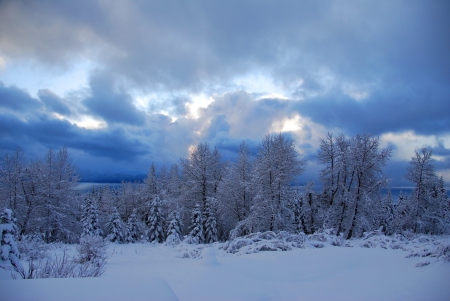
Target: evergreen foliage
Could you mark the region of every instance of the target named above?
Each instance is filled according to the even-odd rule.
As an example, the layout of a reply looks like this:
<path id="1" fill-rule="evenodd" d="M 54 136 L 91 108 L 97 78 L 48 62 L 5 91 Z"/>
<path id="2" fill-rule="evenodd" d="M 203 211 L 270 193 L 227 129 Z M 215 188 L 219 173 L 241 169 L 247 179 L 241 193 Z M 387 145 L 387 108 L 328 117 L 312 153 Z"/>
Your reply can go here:
<path id="1" fill-rule="evenodd" d="M 134 208 L 132 213 L 128 219 L 127 224 L 127 233 L 126 237 L 127 242 L 135 243 L 141 240 L 142 232 L 140 223 L 137 217 L 137 210 L 135 209 Z"/>
<path id="2" fill-rule="evenodd" d="M 203 222 L 203 216 L 201 208 L 201 206 L 197 203 L 194 208 L 192 212 L 191 218 L 191 222 L 189 230 L 189 235 L 194 243 L 204 243 L 205 240 Z"/>
<path id="3" fill-rule="evenodd" d="M 126 236 L 125 238 L 126 230 L 122 220 L 120 214 L 117 209 L 117 207 L 114 207 L 114 210 L 110 217 L 110 219 L 108 223 L 107 222 L 107 227 L 108 231 L 107 240 L 113 242 L 122 243 L 126 241 Z"/>
<path id="4" fill-rule="evenodd" d="M 173 210 L 169 216 L 169 220 L 170 220 L 167 231 L 168 237 L 167 235 L 166 244 L 169 245 L 174 245 L 179 244 L 181 240 L 182 234 L 181 228 L 183 225 L 180 219 L 179 213 L 177 210 Z"/>
<path id="5" fill-rule="evenodd" d="M 99 225 L 98 210 L 97 203 L 93 193 L 86 195 L 84 206 L 83 204 L 83 213 L 81 219 L 83 229 L 82 236 L 102 236 L 102 231 Z"/>
<path id="6" fill-rule="evenodd" d="M 13 213 L 11 209 L 5 209 L 1 212 L 0 219 L 1 219 L 0 224 L 0 268 L 11 270 L 14 270 L 20 274 L 24 274 L 24 270 L 20 261 L 20 256 L 18 248 L 16 243 L 15 238 L 18 229 L 14 222 Z"/>
<path id="7" fill-rule="evenodd" d="M 165 241 L 164 224 L 165 222 L 162 213 L 162 206 L 160 198 L 157 196 L 155 196 L 152 201 L 150 205 L 150 214 L 149 212 L 147 223 L 149 227 L 148 232 L 148 238 L 150 242 L 154 242 L 161 243 Z"/>
<path id="8" fill-rule="evenodd" d="M 214 205 L 212 201 L 212 199 L 208 199 L 206 203 L 206 206 L 204 212 L 204 231 L 205 243 L 213 243 L 217 241 L 218 241 L 217 232 L 217 221 L 216 221 Z"/>

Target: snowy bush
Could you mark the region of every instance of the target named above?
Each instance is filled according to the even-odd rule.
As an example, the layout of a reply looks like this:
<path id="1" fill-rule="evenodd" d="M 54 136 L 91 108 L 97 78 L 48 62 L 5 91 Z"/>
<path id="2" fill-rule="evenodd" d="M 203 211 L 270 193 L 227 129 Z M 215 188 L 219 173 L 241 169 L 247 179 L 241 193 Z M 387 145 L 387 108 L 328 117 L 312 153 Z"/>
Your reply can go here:
<path id="1" fill-rule="evenodd" d="M 236 238 L 223 244 L 222 248 L 225 252 L 240 255 L 254 253 L 261 251 L 285 251 L 290 250 L 293 248 L 304 248 L 305 236 L 304 234 L 293 234 L 283 231 L 277 233 L 270 231 L 254 233 L 245 236 Z"/>
<path id="2" fill-rule="evenodd" d="M 207 247 L 206 245 L 202 245 L 194 244 L 190 242 L 186 242 L 186 238 L 184 241 L 180 243 L 177 247 L 178 253 L 177 257 L 182 258 L 198 258 L 205 247 Z"/>
<path id="3" fill-rule="evenodd" d="M 450 262 L 450 242 L 444 242 L 437 246 L 437 247 L 434 253 L 435 256 L 447 262 Z"/>
<path id="4" fill-rule="evenodd" d="M 93 235 L 86 235 L 80 238 L 80 242 L 77 248 L 77 256 L 75 257 L 75 261 L 82 264 L 89 262 L 94 263 L 98 265 L 102 265 L 106 264 L 106 243 L 101 237 Z"/>
<path id="5" fill-rule="evenodd" d="M 17 243 L 20 254 L 22 259 L 41 259 L 46 257 L 49 249 L 49 245 L 45 243 L 41 236 L 38 234 L 33 235 L 26 235 L 21 237 Z"/>
<path id="6" fill-rule="evenodd" d="M 79 258 L 71 258 L 67 253 L 67 249 L 64 247 L 62 257 L 55 254 L 53 258 L 48 258 L 44 260 L 33 261 L 29 261 L 29 265 L 27 273 L 22 276 L 25 279 L 52 278 L 69 278 L 92 277 L 98 277 L 104 273 L 106 269 L 105 267 L 106 261 L 88 261 L 81 263 L 77 262 Z"/>

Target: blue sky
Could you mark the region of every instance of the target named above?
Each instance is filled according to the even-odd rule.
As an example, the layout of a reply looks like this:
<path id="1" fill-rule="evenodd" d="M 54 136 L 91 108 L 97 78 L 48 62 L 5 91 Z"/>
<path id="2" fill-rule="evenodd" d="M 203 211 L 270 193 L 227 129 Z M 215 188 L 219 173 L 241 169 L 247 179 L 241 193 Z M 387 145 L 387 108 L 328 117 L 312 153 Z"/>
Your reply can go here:
<path id="1" fill-rule="evenodd" d="M 315 161 L 319 141 L 328 131 L 350 135 L 367 132 L 380 137 L 382 146 L 392 145 L 395 150 L 386 170 L 395 185 L 409 185 L 403 179 L 407 163 L 416 149 L 425 146 L 433 148 L 438 173 L 450 182 L 450 28 L 449 1 L 93 1 L 7 1 L 0 2 L 0 154 L 14 151 L 19 146 L 29 158 L 43 156 L 47 149 L 67 146 L 75 164 L 81 169 L 101 172 L 134 171 L 146 172 L 152 162 L 171 164 L 188 155 L 189 148 L 203 141 L 220 147 L 225 158 L 233 158 L 241 141 L 246 140 L 255 149 L 265 134 L 272 132 L 285 132 L 295 140 L 299 152 L 309 161 L 303 180 L 316 179 L 320 168 Z"/>

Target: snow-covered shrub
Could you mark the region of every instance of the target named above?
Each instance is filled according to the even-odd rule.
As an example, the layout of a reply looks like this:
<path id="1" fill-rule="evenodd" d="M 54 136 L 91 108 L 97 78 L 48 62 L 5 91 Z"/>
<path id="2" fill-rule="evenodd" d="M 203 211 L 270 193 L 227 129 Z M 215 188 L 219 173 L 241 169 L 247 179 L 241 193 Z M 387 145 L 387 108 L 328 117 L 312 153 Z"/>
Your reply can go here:
<path id="1" fill-rule="evenodd" d="M 37 260 L 41 260 L 49 257 L 48 253 L 49 245 L 45 243 L 41 235 L 37 234 L 33 235 L 22 236 L 20 241 L 17 243 L 20 254 L 22 260 L 32 261 Z"/>
<path id="2" fill-rule="evenodd" d="M 304 233 L 297 234 L 293 234 L 283 231 L 276 233 L 272 231 L 261 232 L 254 233 L 228 241 L 222 245 L 222 248 L 225 252 L 239 255 L 242 254 L 248 254 L 263 251 L 285 251 L 290 250 L 293 248 L 304 248 L 304 243 L 306 239 Z"/>
<path id="3" fill-rule="evenodd" d="M 428 261 L 424 261 L 426 262 L 421 262 L 416 264 L 415 267 L 423 267 L 428 265 L 431 263 Z"/>
<path id="4" fill-rule="evenodd" d="M 208 247 L 205 245 L 200 245 L 187 242 L 186 243 L 186 238 L 184 241 L 180 243 L 177 247 L 179 253 L 178 253 L 177 257 L 182 258 L 198 258 L 205 247 Z"/>
<path id="5" fill-rule="evenodd" d="M 55 254 L 53 258 L 48 258 L 44 260 L 40 260 L 36 262 L 32 262 L 29 267 L 28 273 L 25 278 L 29 279 L 46 278 L 69 278 L 92 277 L 98 277 L 104 273 L 106 269 L 105 266 L 106 261 L 103 261 L 103 264 L 98 264 L 99 262 L 88 261 L 83 263 L 77 263 L 77 258 L 71 258 L 66 252 L 66 248 L 64 248 L 62 257 Z"/>
<path id="6" fill-rule="evenodd" d="M 106 243 L 101 237 L 93 235 L 86 235 L 82 237 L 81 236 L 79 245 L 77 247 L 77 254 L 75 258 L 75 261 L 82 264 L 89 262 L 93 263 L 97 265 L 105 265 L 107 256 L 106 255 Z"/>
<path id="7" fill-rule="evenodd" d="M 446 242 L 444 243 L 440 243 L 442 244 L 438 245 L 433 255 L 447 262 L 450 262 L 450 242 Z"/>

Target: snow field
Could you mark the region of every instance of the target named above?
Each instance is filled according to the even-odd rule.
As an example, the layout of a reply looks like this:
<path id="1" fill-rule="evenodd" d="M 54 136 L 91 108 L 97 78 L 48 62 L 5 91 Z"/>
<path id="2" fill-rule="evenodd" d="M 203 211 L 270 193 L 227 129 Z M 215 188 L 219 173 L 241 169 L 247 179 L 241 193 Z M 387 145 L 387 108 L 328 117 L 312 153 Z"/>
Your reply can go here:
<path id="1" fill-rule="evenodd" d="M 450 243 L 450 237 L 415 236 L 408 239 L 403 236 L 386 237 L 371 232 L 362 239 L 343 241 L 326 234 L 299 236 L 267 232 L 254 234 L 225 243 L 215 243 L 211 245 L 192 245 L 183 243 L 177 246 L 147 243 L 123 244 L 108 244 L 109 257 L 106 271 L 100 278 L 16 280 L 0 280 L 0 290 L 6 297 L 1 300 L 176 300 L 285 300 L 450 300 L 450 263 L 437 255 L 436 250 Z M 53 252 L 61 253 L 65 246 L 72 255 L 75 251 L 75 246 L 59 245 Z M 241 247 L 231 249 L 232 245 Z M 421 266 L 425 261 L 430 264 Z"/>

